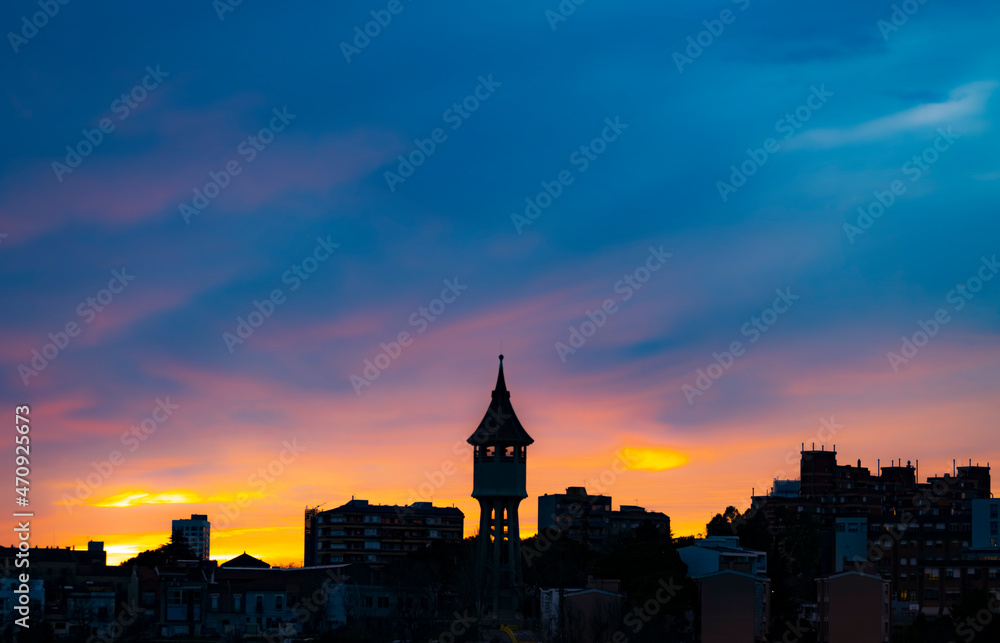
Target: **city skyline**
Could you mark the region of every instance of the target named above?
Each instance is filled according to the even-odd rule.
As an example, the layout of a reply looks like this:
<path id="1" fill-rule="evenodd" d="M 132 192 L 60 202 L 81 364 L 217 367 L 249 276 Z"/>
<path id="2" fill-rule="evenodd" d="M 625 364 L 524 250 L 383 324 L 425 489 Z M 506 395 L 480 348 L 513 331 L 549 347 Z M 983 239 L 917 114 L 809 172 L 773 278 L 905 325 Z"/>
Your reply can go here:
<path id="1" fill-rule="evenodd" d="M 729 505 L 743 509 L 775 479 L 796 476 L 800 444 L 835 445 L 844 462 L 920 461 L 921 477 L 952 471 L 952 461 L 995 462 L 1000 318 L 997 92 L 1000 51 L 993 29 L 1000 7 L 980 0 L 920 4 L 913 14 L 858 0 L 804 9 L 755 2 L 578 4 L 440 9 L 407 0 L 301 8 L 186 0 L 168 6 L 88 7 L 69 2 L 35 26 L 38 0 L 0 7 L 7 45 L 0 154 L 0 269 L 9 312 L 0 322 L 0 407 L 30 406 L 32 545 L 80 546 L 104 540 L 111 563 L 166 542 L 172 520 L 205 513 L 212 524 L 212 557 L 225 560 L 245 551 L 274 565 L 302 562 L 302 511 L 363 498 L 382 505 L 426 501 L 463 510 L 469 536 L 479 521 L 467 438 L 482 418 L 503 352 L 512 405 L 534 441 L 519 518 L 523 536 L 534 533 L 538 497 L 578 486 L 668 515 L 675 535 L 694 535 Z"/>

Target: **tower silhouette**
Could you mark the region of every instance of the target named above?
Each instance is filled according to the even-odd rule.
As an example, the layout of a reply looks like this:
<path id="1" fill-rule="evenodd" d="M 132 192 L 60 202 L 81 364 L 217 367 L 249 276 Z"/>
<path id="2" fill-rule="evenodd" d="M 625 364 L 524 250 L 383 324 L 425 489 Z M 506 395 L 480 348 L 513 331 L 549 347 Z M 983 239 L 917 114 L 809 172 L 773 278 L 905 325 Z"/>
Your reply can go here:
<path id="1" fill-rule="evenodd" d="M 474 484 L 472 496 L 478 500 L 481 512 L 477 551 L 477 564 L 480 580 L 492 599 L 493 615 L 496 620 L 510 622 L 518 617 L 519 598 L 521 594 L 521 568 L 518 505 L 526 496 L 526 447 L 534 442 L 518 420 L 510 403 L 510 394 L 506 387 L 501 353 L 498 377 L 489 407 L 477 429 L 467 441 L 474 447 Z"/>

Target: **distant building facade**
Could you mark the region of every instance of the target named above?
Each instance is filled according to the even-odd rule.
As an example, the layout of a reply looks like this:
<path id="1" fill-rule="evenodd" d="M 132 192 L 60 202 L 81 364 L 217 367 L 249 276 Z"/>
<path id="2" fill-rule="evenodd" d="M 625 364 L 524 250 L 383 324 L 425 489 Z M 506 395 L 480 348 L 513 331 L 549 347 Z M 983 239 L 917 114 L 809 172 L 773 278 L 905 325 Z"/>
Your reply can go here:
<path id="1" fill-rule="evenodd" d="M 981 550 L 1000 550 L 1000 498 L 984 498 L 972 500 L 972 525 L 971 548 Z"/>
<path id="2" fill-rule="evenodd" d="M 891 626 L 890 584 L 889 580 L 873 575 L 851 570 L 817 579 L 818 643 L 889 643 Z"/>
<path id="3" fill-rule="evenodd" d="M 642 524 L 649 522 L 663 539 L 670 539 L 670 517 L 661 512 L 649 511 L 637 505 L 621 505 L 618 511 L 612 511 L 612 496 L 588 493 L 585 487 L 568 487 L 565 494 L 546 494 L 538 497 L 538 533 L 558 531 L 560 538 L 585 545 L 594 550 L 600 551 L 608 548 L 617 540 L 633 535 Z"/>
<path id="4" fill-rule="evenodd" d="M 698 590 L 698 609 L 695 626 L 702 643 L 762 643 L 767 640 L 768 623 L 770 618 L 770 580 L 767 576 L 767 553 L 741 547 L 736 536 L 713 536 L 707 538 L 694 540 L 692 545 L 678 549 L 679 555 L 688 567 L 688 575 L 695 580 Z"/>
<path id="5" fill-rule="evenodd" d="M 619 511 L 612 511 L 610 520 L 612 541 L 623 538 L 634 534 L 643 524 L 648 523 L 652 525 L 660 537 L 667 539 L 671 538 L 670 518 L 665 513 L 656 511 L 649 511 L 640 506 L 632 505 L 621 505 Z"/>
<path id="6" fill-rule="evenodd" d="M 589 578 L 585 588 L 560 588 L 539 589 L 539 604 L 542 641 L 572 641 L 576 643 L 601 643 L 614 640 L 614 635 L 621 630 L 628 597 L 621 592 L 619 581 Z"/>
<path id="7" fill-rule="evenodd" d="M 206 560 L 210 558 L 210 523 L 206 514 L 192 514 L 190 519 L 178 519 L 172 521 L 172 532 L 182 539 L 199 559 Z"/>
<path id="8" fill-rule="evenodd" d="M 586 545 L 593 549 L 603 549 L 609 542 L 611 531 L 612 502 L 610 496 L 598 495 L 589 495 L 585 487 L 568 487 L 565 494 L 546 494 L 538 497 L 538 529 L 540 533 L 547 529 L 556 529 L 560 534 L 560 538 Z"/>
<path id="9" fill-rule="evenodd" d="M 434 507 L 430 502 L 417 502 L 407 506 L 370 504 L 368 500 L 353 499 L 339 507 L 324 511 L 306 510 L 305 559 L 309 566 L 354 563 L 384 564 L 395 558 L 429 545 L 436 540 L 459 541 L 463 538 L 464 513 L 455 507 Z"/>
<path id="10" fill-rule="evenodd" d="M 753 497 L 752 511 L 762 512 L 773 527 L 778 510 L 812 516 L 820 532 L 822 545 L 820 577 L 847 571 L 870 573 L 889 582 L 892 611 L 903 616 L 892 625 L 905 625 L 906 619 L 922 612 L 932 618 L 958 605 L 965 591 L 977 587 L 1000 595 L 1000 551 L 997 525 L 1000 503 L 991 497 L 990 466 L 957 466 L 952 473 L 928 477 L 925 483 L 918 482 L 916 467 L 910 462 L 894 462 L 873 474 L 867 467 L 837 464 L 837 451 L 823 449 L 802 450 L 797 494 L 791 484 L 776 485 L 770 495 Z"/>

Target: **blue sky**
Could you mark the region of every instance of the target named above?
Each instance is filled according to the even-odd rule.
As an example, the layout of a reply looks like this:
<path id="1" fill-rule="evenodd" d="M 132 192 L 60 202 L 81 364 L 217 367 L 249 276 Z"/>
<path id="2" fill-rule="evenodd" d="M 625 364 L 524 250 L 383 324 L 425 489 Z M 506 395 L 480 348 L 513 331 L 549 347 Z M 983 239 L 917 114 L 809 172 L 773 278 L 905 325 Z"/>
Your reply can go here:
<path id="1" fill-rule="evenodd" d="M 221 552 L 254 546 L 279 558 L 301 541 L 301 506 L 367 496 L 374 502 L 402 502 L 441 465 L 481 418 L 502 345 L 517 413 L 536 441 L 529 490 L 533 497 L 598 477 L 622 447 L 685 455 L 683 466 L 637 466 L 606 492 L 668 512 L 684 534 L 790 468 L 785 453 L 815 439 L 823 417 L 844 424 L 835 441 L 847 460 L 924 459 L 929 473 L 948 470 L 951 458 L 995 459 L 999 281 L 971 282 L 998 252 L 997 20 L 996 3 L 927 1 L 903 19 L 891 3 L 584 2 L 557 22 L 558 2 L 515 6 L 366 2 L 278 7 L 248 0 L 222 13 L 208 0 L 164 5 L 67 3 L 36 30 L 21 31 L 40 5 L 18 1 L 0 9 L 7 45 L 4 53 L 0 201 L 0 260 L 5 300 L 2 398 L 7 406 L 29 402 L 37 415 L 34 501 L 45 508 L 53 545 L 100 536 L 123 553 L 161 540 L 171 516 L 219 511 L 247 487 L 247 476 L 279 454 L 281 436 L 301 439 L 307 450 L 214 537 Z M 77 486 L 166 395 L 180 408 L 98 485 Z M 464 466 L 426 499 L 461 506 L 474 526 L 470 471 Z M 941 308 L 950 318 L 906 363 L 889 358 Z M 282 302 L 240 343 L 225 340 L 277 288 Z M 438 143 L 406 180 L 390 186 L 385 178 L 440 128 Z M 637 288 L 615 287 L 660 247 L 672 254 Z M 96 128 L 113 126 L 71 172 L 54 168 Z M 81 329 L 41 370 L 30 362 L 71 321 Z M 528 224 L 513 219 L 562 175 L 560 194 Z M 180 205 L 193 203 L 214 175 L 229 178 L 205 208 L 185 221 Z M 569 346 L 573 334 L 610 298 L 615 308 L 581 346 Z M 122 268 L 136 277 L 99 310 L 89 304 Z M 392 18 L 346 61 L 342 44 L 386 14 Z M 744 349 L 718 377 L 696 381 L 735 341 Z M 871 211 L 879 193 L 893 202 L 860 233 L 858 207 Z M 747 162 L 754 173 L 722 199 L 719 185 Z M 530 497 L 523 507 L 530 530 L 536 505 Z M 72 529 L 59 521 L 68 510 L 78 517 Z M 798 297 L 774 307 L 778 290 Z"/>

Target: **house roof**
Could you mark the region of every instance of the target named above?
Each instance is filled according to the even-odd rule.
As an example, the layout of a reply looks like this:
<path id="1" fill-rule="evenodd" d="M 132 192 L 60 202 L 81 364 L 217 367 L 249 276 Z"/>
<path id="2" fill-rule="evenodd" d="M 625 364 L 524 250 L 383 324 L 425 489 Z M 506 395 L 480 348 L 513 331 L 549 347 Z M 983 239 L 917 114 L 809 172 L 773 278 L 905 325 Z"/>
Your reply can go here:
<path id="1" fill-rule="evenodd" d="M 219 566 L 223 568 L 230 568 L 234 567 L 243 568 L 269 568 L 272 566 L 264 561 L 249 555 L 244 551 L 242 554 L 230 560 L 220 564 Z"/>

